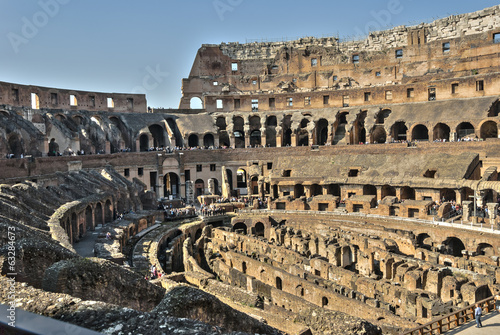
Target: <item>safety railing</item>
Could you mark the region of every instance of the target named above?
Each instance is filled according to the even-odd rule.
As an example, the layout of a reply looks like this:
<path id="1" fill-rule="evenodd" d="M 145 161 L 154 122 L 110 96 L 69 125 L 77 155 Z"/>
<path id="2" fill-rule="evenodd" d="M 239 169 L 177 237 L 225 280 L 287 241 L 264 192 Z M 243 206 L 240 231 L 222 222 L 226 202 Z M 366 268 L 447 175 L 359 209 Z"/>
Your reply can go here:
<path id="1" fill-rule="evenodd" d="M 437 319 L 413 329 L 403 332 L 399 335 L 425 335 L 442 334 L 459 326 L 467 323 L 475 319 L 474 314 L 475 304 L 473 304 Z M 478 302 L 483 310 L 483 316 L 495 310 L 495 301 L 493 296 Z"/>

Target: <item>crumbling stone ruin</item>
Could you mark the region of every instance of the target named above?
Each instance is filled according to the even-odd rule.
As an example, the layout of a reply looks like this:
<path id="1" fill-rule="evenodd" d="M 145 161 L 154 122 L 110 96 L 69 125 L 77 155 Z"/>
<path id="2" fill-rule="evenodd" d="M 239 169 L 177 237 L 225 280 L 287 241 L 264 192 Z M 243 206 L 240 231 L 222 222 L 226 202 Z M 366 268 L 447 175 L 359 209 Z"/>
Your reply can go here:
<path id="1" fill-rule="evenodd" d="M 345 43 L 335 38 L 306 38 L 288 42 L 201 45 L 188 78 L 183 80 L 179 109 L 150 109 L 144 95 L 77 91 L 0 82 L 0 234 L 1 304 L 11 304 L 9 288 L 16 288 L 16 307 L 108 334 L 176 332 L 207 334 L 398 334 L 500 293 L 499 167 L 500 5 L 472 13 L 457 15 L 425 24 L 371 33 L 365 40 Z M 82 257 L 76 252 L 89 235 L 96 235 L 92 257 Z M 161 277 L 146 280 L 153 265 Z M 203 108 L 191 108 L 198 99 Z M 8 280 L 15 269 L 15 284 Z"/>

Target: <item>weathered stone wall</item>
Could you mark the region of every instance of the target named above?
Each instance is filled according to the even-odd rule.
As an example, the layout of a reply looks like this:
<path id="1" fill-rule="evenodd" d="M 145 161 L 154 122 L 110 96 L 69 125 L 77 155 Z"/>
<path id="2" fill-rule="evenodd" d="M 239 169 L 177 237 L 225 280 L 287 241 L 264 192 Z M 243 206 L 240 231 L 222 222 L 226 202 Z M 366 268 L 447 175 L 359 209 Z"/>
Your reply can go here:
<path id="1" fill-rule="evenodd" d="M 61 261 L 54 264 L 45 271 L 42 288 L 47 291 L 67 294 L 84 299 L 90 298 L 97 300 L 143 311 L 148 311 L 155 307 L 161 300 L 164 294 L 164 289 L 155 285 L 151 284 L 139 275 L 123 268 L 111 262 L 96 258 L 86 259 L 85 257 L 73 260 Z"/>

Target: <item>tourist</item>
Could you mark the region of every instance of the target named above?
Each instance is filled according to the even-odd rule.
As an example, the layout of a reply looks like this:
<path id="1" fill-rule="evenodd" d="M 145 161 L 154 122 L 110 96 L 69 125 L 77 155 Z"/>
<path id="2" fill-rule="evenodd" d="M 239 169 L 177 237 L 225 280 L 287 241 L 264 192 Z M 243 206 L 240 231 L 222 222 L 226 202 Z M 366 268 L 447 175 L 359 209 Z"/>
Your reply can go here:
<path id="1" fill-rule="evenodd" d="M 476 327 L 478 328 L 482 327 L 481 318 L 482 314 L 482 310 L 479 304 L 476 304 L 475 312 L 474 312 L 476 323 Z"/>
<path id="2" fill-rule="evenodd" d="M 109 232 L 106 233 L 106 238 L 107 240 L 111 240 L 111 233 Z"/>
<path id="3" fill-rule="evenodd" d="M 495 309 L 499 314 L 500 312 L 500 295 L 496 295 L 495 298 Z"/>

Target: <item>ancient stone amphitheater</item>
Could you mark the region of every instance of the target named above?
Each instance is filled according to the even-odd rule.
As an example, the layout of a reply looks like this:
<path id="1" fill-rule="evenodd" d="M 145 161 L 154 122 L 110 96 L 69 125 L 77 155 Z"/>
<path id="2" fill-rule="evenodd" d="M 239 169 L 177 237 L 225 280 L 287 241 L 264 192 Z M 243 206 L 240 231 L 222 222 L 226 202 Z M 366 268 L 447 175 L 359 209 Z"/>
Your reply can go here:
<path id="1" fill-rule="evenodd" d="M 450 17 L 430 23 L 370 33 L 366 40 L 345 43 L 333 38 L 306 38 L 289 42 L 201 45 L 188 78 L 183 80 L 179 109 L 150 109 L 144 95 L 77 91 L 0 82 L 0 247 L 2 331 L 12 335 L 24 328 L 27 333 L 55 333 L 55 329 L 82 333 L 94 331 L 114 334 L 428 334 L 449 329 L 470 316 L 470 305 L 479 301 L 488 312 L 493 296 L 500 292 L 500 228 L 498 215 L 500 151 L 500 6 Z M 23 311 L 44 315 L 41 322 L 20 322 Z M 161 277 L 149 278 L 153 264 Z"/>

